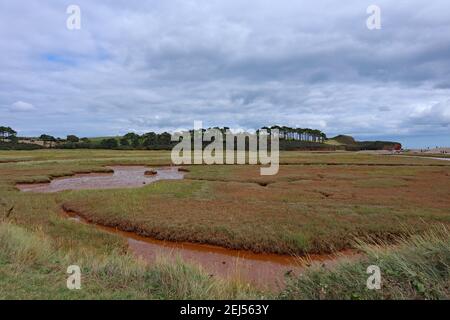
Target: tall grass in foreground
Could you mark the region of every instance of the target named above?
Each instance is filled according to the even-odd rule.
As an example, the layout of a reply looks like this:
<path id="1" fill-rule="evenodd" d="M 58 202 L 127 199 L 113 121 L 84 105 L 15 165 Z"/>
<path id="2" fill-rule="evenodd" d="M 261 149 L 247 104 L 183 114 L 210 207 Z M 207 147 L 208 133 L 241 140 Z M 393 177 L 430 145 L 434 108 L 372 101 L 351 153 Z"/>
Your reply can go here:
<path id="1" fill-rule="evenodd" d="M 450 299 L 450 232 L 446 227 L 435 227 L 423 235 L 412 235 L 408 237 L 400 238 L 395 246 L 387 243 L 375 244 L 360 242 L 358 244 L 360 250 L 365 253 L 366 257 L 358 261 L 349 261 L 340 264 L 331 270 L 327 270 L 317 267 L 306 271 L 302 276 L 290 280 L 286 289 L 279 297 L 285 299 Z M 369 290 L 366 286 L 366 282 L 369 276 L 366 272 L 368 265 L 378 265 L 381 270 L 381 290 Z"/>
<path id="2" fill-rule="evenodd" d="M 118 252 L 99 253 L 83 247 L 66 251 L 56 250 L 53 240 L 41 231 L 29 231 L 14 224 L 4 222 L 0 224 L 0 299 L 248 299 L 258 299 L 271 297 L 237 281 L 228 281 L 212 278 L 197 268 L 179 261 L 175 262 L 161 260 L 157 264 L 150 266 L 132 256 Z M 306 270 L 304 274 L 297 278 L 290 278 L 286 288 L 278 297 L 282 299 L 450 299 L 450 231 L 443 226 L 434 228 L 422 235 L 413 235 L 400 239 L 396 245 L 359 242 L 359 249 L 365 253 L 364 258 L 340 263 L 331 269 L 316 267 Z M 71 291 L 66 288 L 67 267 L 74 264 L 82 268 L 82 289 Z M 365 271 L 370 264 L 380 266 L 382 279 L 382 290 L 370 290 L 366 288 L 366 282 L 369 275 Z"/>
<path id="3" fill-rule="evenodd" d="M 40 231 L 30 232 L 23 228 L 10 223 L 0 223 L 0 299 L 230 299 L 265 298 L 261 294 L 249 287 L 238 282 L 229 282 L 212 278 L 194 266 L 186 265 L 180 261 L 171 263 L 162 261 L 153 266 L 149 266 L 129 255 L 117 253 L 99 255 L 85 249 L 81 248 L 65 253 L 55 249 L 50 238 Z M 72 290 L 66 289 L 67 266 L 76 264 L 82 268 L 82 290 Z"/>

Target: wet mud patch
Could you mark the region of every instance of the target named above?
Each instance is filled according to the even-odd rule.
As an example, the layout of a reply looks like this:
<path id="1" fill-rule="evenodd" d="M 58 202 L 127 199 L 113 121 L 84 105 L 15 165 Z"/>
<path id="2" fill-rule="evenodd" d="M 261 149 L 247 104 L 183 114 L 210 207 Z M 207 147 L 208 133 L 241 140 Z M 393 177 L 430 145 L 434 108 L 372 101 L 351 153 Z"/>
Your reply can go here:
<path id="1" fill-rule="evenodd" d="M 49 183 L 17 184 L 16 186 L 20 191 L 27 192 L 53 193 L 68 190 L 110 189 L 121 188 L 131 188 L 142 187 L 148 184 L 161 180 L 174 180 L 183 179 L 185 173 L 178 171 L 177 167 L 164 167 L 151 169 L 145 166 L 112 166 L 107 168 L 113 170 L 113 173 L 99 173 L 79 174 L 69 177 L 63 177 L 54 179 Z M 147 172 L 152 172 L 151 176 Z"/>

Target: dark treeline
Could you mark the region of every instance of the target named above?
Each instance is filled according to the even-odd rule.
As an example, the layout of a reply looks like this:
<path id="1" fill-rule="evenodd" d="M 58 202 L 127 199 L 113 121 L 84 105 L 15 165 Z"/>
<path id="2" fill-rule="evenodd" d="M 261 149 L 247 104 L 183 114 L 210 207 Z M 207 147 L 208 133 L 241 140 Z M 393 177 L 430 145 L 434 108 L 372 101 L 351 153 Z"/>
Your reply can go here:
<path id="1" fill-rule="evenodd" d="M 82 138 L 80 139 L 72 135 L 70 140 L 69 138 L 62 142 L 56 144 L 55 148 L 72 149 L 81 148 L 104 149 L 110 149 L 133 150 L 140 149 L 157 150 L 170 149 L 178 142 L 171 142 L 171 135 L 166 132 L 160 134 L 151 132 L 141 135 L 134 133 L 128 133 L 121 137 L 114 137 L 106 138 L 101 140 L 95 139 Z"/>
<path id="2" fill-rule="evenodd" d="M 130 132 L 121 137 L 116 137 L 106 138 L 100 141 L 93 142 L 86 138 L 79 139 L 75 136 L 68 136 L 65 141 L 58 141 L 58 139 L 52 139 L 57 144 L 53 147 L 60 148 L 70 149 L 79 148 L 95 148 L 110 149 L 133 150 L 137 149 L 148 150 L 170 150 L 179 142 L 171 140 L 171 134 L 167 132 L 160 133 L 150 132 L 140 135 L 136 133 Z M 273 126 L 271 127 L 263 127 L 268 133 L 272 133 L 273 129 L 278 129 L 280 141 L 289 141 L 306 142 L 297 144 L 299 148 L 306 146 L 316 148 L 325 141 L 326 135 L 321 131 L 312 129 L 292 128 L 284 126 Z M 202 134 L 210 129 L 214 129 L 219 130 L 223 135 L 230 129 L 227 127 L 212 127 L 214 128 L 202 129 Z M 194 130 L 189 131 L 193 140 L 194 134 Z M 262 130 L 257 130 L 255 135 L 259 135 Z M 210 143 L 205 141 L 203 144 L 204 147 Z M 286 143 L 279 143 L 285 147 Z M 47 141 L 49 137 L 45 137 Z M 249 146 L 247 141 L 246 146 Z"/>
<path id="3" fill-rule="evenodd" d="M 10 127 L 2 126 L 0 126 L 0 150 L 30 150 L 37 149 L 41 148 L 37 145 L 20 143 L 15 130 Z"/>
<path id="4" fill-rule="evenodd" d="M 69 135 L 64 139 L 45 134 L 35 138 L 18 137 L 16 131 L 10 127 L 0 126 L 0 149 L 32 149 L 47 148 L 70 149 L 108 149 L 131 150 L 170 150 L 180 141 L 171 141 L 171 134 L 167 132 L 160 133 L 152 132 L 145 133 L 141 135 L 131 132 L 119 137 L 110 137 L 102 139 L 98 138 L 80 138 L 75 135 Z M 342 143 L 340 146 L 325 144 L 327 138 L 326 134 L 319 130 L 307 128 L 296 128 L 274 125 L 276 126 L 266 127 L 256 130 L 256 135 L 259 135 L 263 130 L 270 134 L 275 134 L 275 128 L 278 132 L 280 150 L 346 150 L 350 151 L 365 150 L 378 150 L 388 148 L 399 148 L 400 144 L 393 142 L 373 141 L 357 142 L 352 137 L 340 135 L 332 139 Z M 214 127 L 195 131 L 190 129 L 191 142 L 193 147 L 194 134 L 203 134 L 210 129 L 215 129 L 219 131 L 224 135 L 231 129 L 227 127 Z M 203 141 L 203 147 L 206 147 L 211 141 Z M 245 148 L 248 149 L 249 143 L 246 139 Z M 270 137 L 267 145 L 270 149 Z"/>
<path id="5" fill-rule="evenodd" d="M 326 134 L 319 130 L 306 128 L 294 128 L 283 126 L 274 126 L 270 127 L 265 127 L 261 128 L 270 132 L 274 129 L 278 129 L 280 136 L 280 140 L 286 140 L 290 141 L 294 140 L 296 141 L 315 142 L 324 143 L 327 138 Z"/>

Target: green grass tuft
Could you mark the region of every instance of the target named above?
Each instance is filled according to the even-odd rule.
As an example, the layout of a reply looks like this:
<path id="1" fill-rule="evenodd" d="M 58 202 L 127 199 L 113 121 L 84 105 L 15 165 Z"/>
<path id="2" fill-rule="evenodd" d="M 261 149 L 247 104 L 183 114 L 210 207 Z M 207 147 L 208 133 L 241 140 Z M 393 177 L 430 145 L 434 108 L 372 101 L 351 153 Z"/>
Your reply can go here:
<path id="1" fill-rule="evenodd" d="M 330 270 L 317 266 L 307 271 L 299 277 L 290 280 L 287 288 L 279 297 L 285 299 L 449 299 L 450 295 L 450 231 L 445 227 L 436 227 L 421 235 L 412 235 L 400 238 L 395 246 L 386 243 L 376 244 L 359 241 L 359 249 L 366 255 L 364 259 L 357 261 L 347 261 L 342 263 Z M 367 290 L 366 282 L 369 276 L 366 272 L 369 265 L 377 265 L 381 271 L 381 290 Z"/>

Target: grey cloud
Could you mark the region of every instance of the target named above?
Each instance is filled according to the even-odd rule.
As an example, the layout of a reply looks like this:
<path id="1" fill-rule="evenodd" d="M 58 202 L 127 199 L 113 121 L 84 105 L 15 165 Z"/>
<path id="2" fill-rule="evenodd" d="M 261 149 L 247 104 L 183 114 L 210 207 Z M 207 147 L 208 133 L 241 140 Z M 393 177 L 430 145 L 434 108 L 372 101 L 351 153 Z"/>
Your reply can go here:
<path id="1" fill-rule="evenodd" d="M 439 130 L 439 126 L 444 127 L 450 127 L 450 100 L 446 100 L 448 101 L 438 103 L 429 107 L 420 108 L 411 114 L 408 119 L 408 125 L 426 126 L 429 131 L 429 127 Z"/>
<path id="2" fill-rule="evenodd" d="M 63 136 L 69 131 L 83 135 L 101 135 L 122 133 L 133 130 L 138 132 L 166 130 L 192 126 L 193 120 L 203 120 L 206 126 L 222 125 L 250 128 L 276 123 L 320 128 L 328 133 L 344 133 L 367 137 L 374 136 L 405 136 L 423 133 L 423 126 L 440 135 L 447 130 L 445 107 L 435 107 L 448 101 L 450 90 L 450 38 L 449 1 L 441 0 L 425 3 L 421 1 L 377 1 L 382 10 L 382 30 L 370 31 L 365 27 L 366 9 L 372 2 L 355 0 L 338 3 L 330 0 L 273 2 L 256 0 L 244 1 L 183 1 L 179 0 L 143 2 L 138 0 L 96 2 L 84 0 L 77 1 L 82 11 L 82 30 L 69 32 L 65 27 L 66 12 L 63 5 L 48 1 L 33 2 L 5 0 L 0 5 L 0 97 L 0 110 L 2 123 L 18 128 L 25 135 L 46 132 Z M 23 113 L 18 117 L 9 107 L 18 100 L 38 106 L 39 116 Z M 432 114 L 441 114 L 440 121 Z"/>

